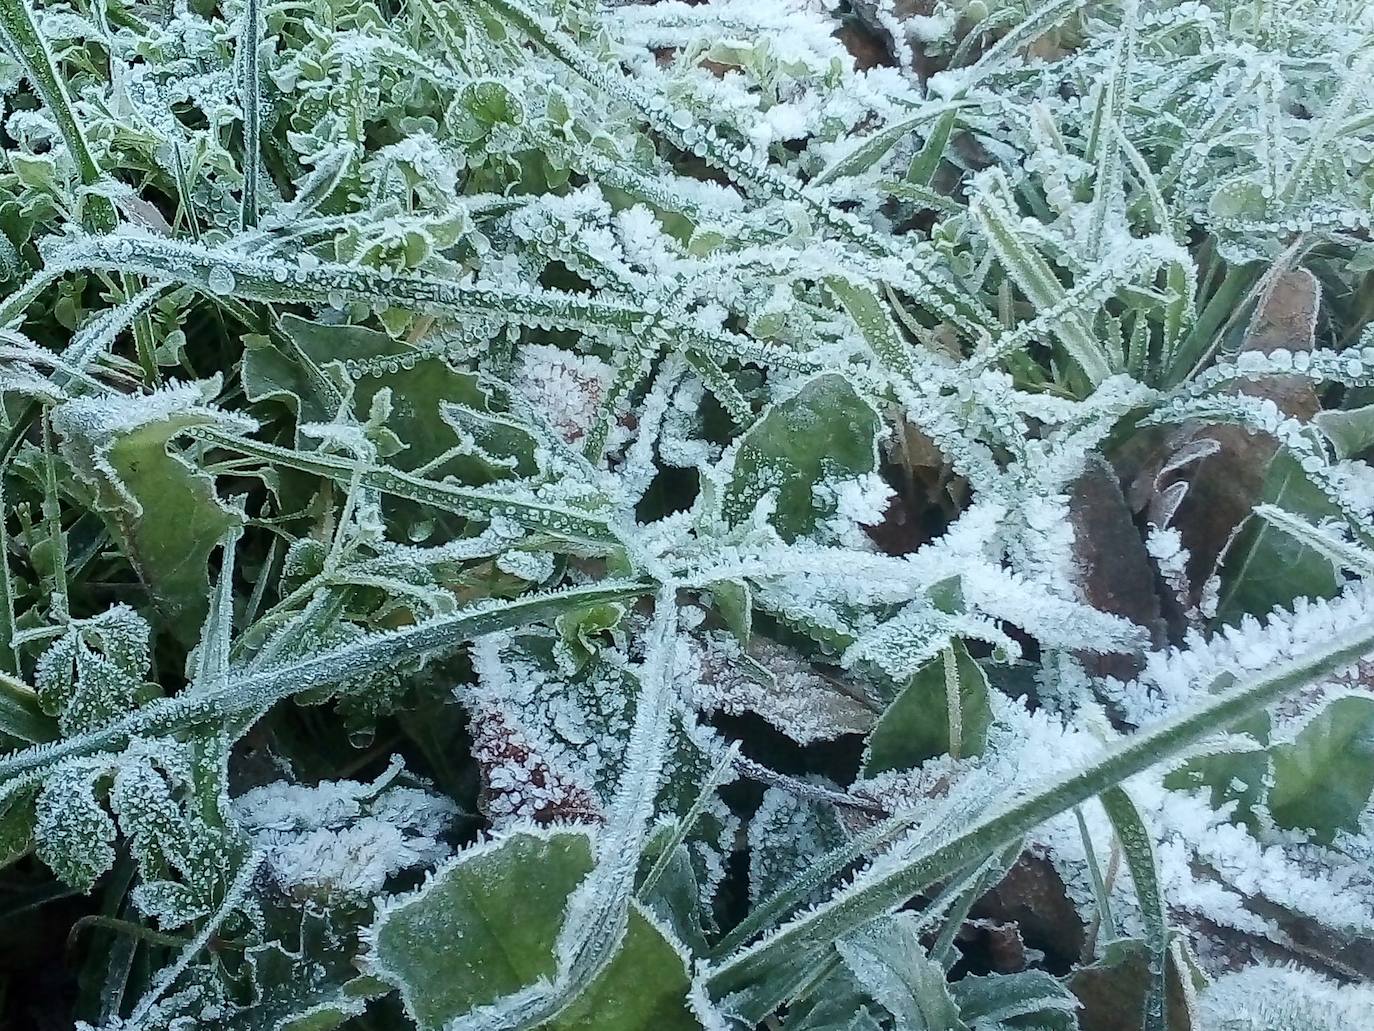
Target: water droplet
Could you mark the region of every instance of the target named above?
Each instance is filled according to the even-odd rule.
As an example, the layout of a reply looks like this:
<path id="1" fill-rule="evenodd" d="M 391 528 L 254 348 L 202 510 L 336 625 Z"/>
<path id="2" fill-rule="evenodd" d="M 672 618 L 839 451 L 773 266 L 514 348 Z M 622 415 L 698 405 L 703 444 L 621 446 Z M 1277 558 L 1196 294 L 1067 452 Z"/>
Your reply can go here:
<path id="1" fill-rule="evenodd" d="M 212 292 L 221 295 L 227 295 L 232 294 L 236 286 L 236 281 L 232 272 L 227 267 L 216 265 L 209 270 L 207 277 L 207 285 Z"/>

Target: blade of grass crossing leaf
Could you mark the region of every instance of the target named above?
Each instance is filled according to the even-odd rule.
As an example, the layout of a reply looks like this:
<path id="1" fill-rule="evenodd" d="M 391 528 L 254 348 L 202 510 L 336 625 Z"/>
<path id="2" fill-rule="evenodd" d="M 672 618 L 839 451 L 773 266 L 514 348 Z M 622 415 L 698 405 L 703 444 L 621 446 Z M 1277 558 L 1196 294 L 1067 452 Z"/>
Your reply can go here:
<path id="1" fill-rule="evenodd" d="M 1100 800 L 1112 823 L 1132 877 L 1146 930 L 1146 942 L 1150 953 L 1149 968 L 1149 984 L 1144 1004 L 1142 1031 L 1167 1031 L 1167 983 L 1169 936 L 1167 917 L 1152 838 L 1134 803 L 1122 787 L 1115 786 L 1100 794 Z"/>
<path id="2" fill-rule="evenodd" d="M 931 104 L 909 117 L 889 125 L 872 134 L 851 152 L 832 163 L 811 181 L 811 185 L 818 186 L 846 177 L 860 175 L 879 163 L 896 144 L 920 125 L 938 116 L 942 125 L 946 117 L 955 116 L 958 109 L 968 105 L 967 101 L 961 102 Z"/>
<path id="3" fill-rule="evenodd" d="M 188 178 L 180 143 L 175 141 L 172 145 L 172 154 L 174 173 L 178 196 L 177 223 L 184 217 L 192 242 L 200 243 L 200 221 L 195 210 L 195 203 Z"/>
<path id="4" fill-rule="evenodd" d="M 529 527 L 590 542 L 613 544 L 616 538 L 607 521 L 593 513 L 535 501 L 525 497 L 493 490 L 466 488 L 442 481 L 425 480 L 386 466 L 360 467 L 356 462 L 334 455 L 301 451 L 252 440 L 203 426 L 188 428 L 187 435 L 265 462 L 323 477 L 345 485 L 351 483 L 356 475 L 362 486 L 469 517 L 483 519 L 501 515 Z"/>
<path id="5" fill-rule="evenodd" d="M 594 464 L 599 463 L 603 456 L 611 429 L 629 403 L 630 397 L 647 374 L 660 350 L 649 342 L 627 339 L 621 346 L 614 374 L 599 403 L 594 422 L 586 435 L 583 450 L 584 456 Z"/>
<path id="6" fill-rule="evenodd" d="M 488 283 L 471 284 L 425 274 L 383 275 L 380 271 L 347 264 L 322 262 L 311 266 L 292 261 L 251 257 L 232 251 L 211 249 L 169 239 L 98 235 L 55 247 L 50 263 L 54 270 L 100 269 L 131 272 L 151 278 L 192 285 L 223 303 L 236 298 L 274 303 L 336 304 L 353 301 L 407 308 L 417 312 L 493 319 L 510 325 L 579 330 L 594 333 L 613 330 L 641 337 L 651 334 L 723 358 L 810 371 L 816 364 L 795 350 L 727 331 L 704 332 L 689 321 L 660 310 L 650 311 L 626 301 L 600 299 L 577 293 L 541 288 L 510 288 Z M 259 321 L 245 315 L 246 325 Z"/>
<path id="7" fill-rule="evenodd" d="M 1002 36 L 994 46 L 988 49 L 962 80 L 966 91 L 991 73 L 1001 70 L 1019 51 L 1061 24 L 1087 4 L 1087 0 L 1051 0 L 1026 16 L 1014 29 Z"/>
<path id="8" fill-rule="evenodd" d="M 1172 756 L 1210 734 L 1316 680 L 1351 666 L 1374 651 L 1374 618 L 1369 623 L 1328 642 L 1293 661 L 1213 697 L 1207 703 L 1127 739 L 1102 758 L 1017 801 L 978 818 L 966 830 L 899 863 L 887 863 L 879 874 L 858 882 L 756 946 L 744 948 L 718 963 L 707 977 L 707 987 L 717 1000 L 763 978 L 770 966 L 786 957 L 831 941 L 996 850 L 1040 824 Z M 761 1019 L 765 1013 L 751 1011 L 738 1014 L 745 1019 Z"/>
<path id="9" fill-rule="evenodd" d="M 1352 572 L 1361 577 L 1374 576 L 1374 553 L 1347 540 L 1329 528 L 1315 525 L 1310 521 L 1272 504 L 1259 504 L 1253 510 L 1253 514 L 1290 536 L 1296 541 L 1327 559 L 1335 568 Z"/>
<path id="10" fill-rule="evenodd" d="M 686 360 L 698 374 L 706 387 L 729 416 L 737 428 L 747 429 L 755 419 L 752 408 L 731 377 L 712 356 L 693 349 L 687 349 Z"/>
<path id="11" fill-rule="evenodd" d="M 636 890 L 636 897 L 642 901 L 646 901 L 659 880 L 671 865 L 674 852 L 685 840 L 687 835 L 699 820 L 716 789 L 725 783 L 739 753 L 739 742 L 731 742 L 704 781 L 687 813 L 675 822 L 670 836 L 662 848 L 654 864 Z"/>
<path id="12" fill-rule="evenodd" d="M 221 565 L 218 580 L 214 586 L 198 647 L 197 659 L 196 682 L 206 687 L 221 684 L 228 675 L 233 627 L 234 577 L 234 563 L 237 544 L 242 534 L 242 525 L 236 525 L 225 534 L 220 546 Z"/>
<path id="13" fill-rule="evenodd" d="M 930 950 L 930 957 L 943 966 L 947 972 L 958 959 L 955 944 L 958 933 L 972 908 L 980 898 L 997 885 L 1015 863 L 1022 850 L 1023 842 L 1018 839 L 999 853 L 985 861 L 968 881 L 958 897 L 953 901 L 939 933 Z"/>
<path id="14" fill-rule="evenodd" d="M 712 956 L 723 959 L 769 928 L 780 923 L 797 910 L 816 889 L 838 875 L 848 866 L 874 850 L 890 842 L 912 827 L 915 821 L 911 815 L 901 814 L 889 818 L 850 839 L 843 845 L 818 858 L 776 893 L 758 904 L 716 945 Z"/>

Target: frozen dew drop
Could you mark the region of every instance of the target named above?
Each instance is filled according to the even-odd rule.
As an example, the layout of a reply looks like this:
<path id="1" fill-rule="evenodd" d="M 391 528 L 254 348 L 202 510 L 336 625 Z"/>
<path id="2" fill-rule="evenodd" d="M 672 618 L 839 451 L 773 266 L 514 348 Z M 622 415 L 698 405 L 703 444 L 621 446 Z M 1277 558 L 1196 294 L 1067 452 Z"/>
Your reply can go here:
<path id="1" fill-rule="evenodd" d="M 210 290 L 216 294 L 223 296 L 231 295 L 237 286 L 234 274 L 226 266 L 216 265 L 211 267 L 207 275 L 207 284 Z"/>

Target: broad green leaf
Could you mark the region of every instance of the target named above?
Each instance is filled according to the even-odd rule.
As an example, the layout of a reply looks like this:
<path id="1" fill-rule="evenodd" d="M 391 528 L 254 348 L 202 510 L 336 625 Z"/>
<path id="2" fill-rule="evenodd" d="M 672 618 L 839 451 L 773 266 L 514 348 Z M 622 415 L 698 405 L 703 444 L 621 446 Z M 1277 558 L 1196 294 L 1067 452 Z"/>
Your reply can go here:
<path id="1" fill-rule="evenodd" d="M 387 424 L 407 447 L 390 459 L 392 465 L 409 472 L 441 458 L 458 447 L 459 437 L 441 415 L 443 404 L 454 404 L 476 413 L 488 412 L 490 398 L 478 385 L 476 374 L 456 371 L 441 358 L 424 354 L 411 345 L 365 327 L 317 323 L 287 315 L 282 321 L 283 329 L 304 356 L 320 368 L 331 362 L 341 362 L 347 370 L 355 370 L 354 411 L 360 422 L 368 419 L 376 393 L 385 388 L 391 391 L 392 412 Z M 465 482 L 482 483 L 517 470 L 525 474 L 533 473 L 533 442 L 529 435 L 510 425 L 501 443 L 513 466 L 505 470 L 472 454 L 455 454 L 430 471 L 433 475 L 456 474 Z"/>
<path id="2" fill-rule="evenodd" d="M 407 1010 L 424 1031 L 441 1028 L 479 1006 L 487 1005 L 556 975 L 555 944 L 571 893 L 594 868 L 591 838 L 581 831 L 559 830 L 540 833 L 525 830 L 467 851 L 435 875 L 421 890 L 385 908 L 372 928 L 372 971 L 400 989 Z M 688 981 L 683 955 L 635 905 L 622 948 L 595 980 L 547 1027 L 559 1031 L 594 1028 L 613 1031 L 696 1029 L 699 1025 L 686 1004 Z"/>
<path id="3" fill-rule="evenodd" d="M 1298 597 L 1329 598 L 1336 594 L 1341 582 L 1331 562 L 1296 538 L 1259 517 L 1250 516 L 1227 550 L 1220 569 L 1221 587 L 1216 618 L 1223 623 L 1236 623 L 1243 615 L 1264 616 L 1277 607 L 1289 607 Z M 1345 520 L 1342 512 L 1306 475 L 1296 459 L 1282 449 L 1271 459 L 1258 500 L 1319 523 L 1326 519 Z"/>
<path id="4" fill-rule="evenodd" d="M 279 940 L 246 949 L 244 956 L 255 993 L 255 1001 L 239 1010 L 222 1015 L 217 1025 L 224 1031 L 331 1031 L 364 1011 L 368 996 L 384 994 L 388 986 L 358 976 L 349 951 L 340 947 L 348 940 L 332 926 L 332 918 L 324 913 L 307 910 L 302 917 L 299 940 L 294 949 Z"/>
<path id="5" fill-rule="evenodd" d="M 52 422 L 61 436 L 62 453 L 79 477 L 97 490 L 97 506 L 175 634 L 193 644 L 206 613 L 209 588 L 207 569 L 211 555 L 230 530 L 242 524 L 244 514 L 218 499 L 212 478 L 183 457 L 168 452 L 173 438 L 193 427 L 217 426 L 242 431 L 252 423 L 226 415 L 201 402 L 199 387 L 177 387 L 150 398 L 78 399 L 56 409 Z"/>
<path id="6" fill-rule="evenodd" d="M 1316 840 L 1329 844 L 1340 830 L 1358 831 L 1359 819 L 1374 792 L 1374 699 L 1354 695 L 1332 701 L 1290 741 L 1273 747 L 1273 781 L 1268 797 L 1269 809 L 1279 827 L 1310 830 Z"/>
<path id="7" fill-rule="evenodd" d="M 863 770 L 866 777 L 890 770 L 910 769 L 929 759 L 951 752 L 951 724 L 947 687 L 949 674 L 947 657 L 941 653 L 916 673 L 880 717 L 869 738 Z M 992 719 L 987 679 L 978 663 L 970 657 L 962 642 L 956 641 L 952 647 L 955 663 L 953 671 L 958 683 L 960 732 L 958 754 L 965 757 L 979 755 L 985 746 Z"/>
<path id="8" fill-rule="evenodd" d="M 736 525 L 746 519 L 765 495 L 776 493 L 776 507 L 771 521 L 783 538 L 790 542 L 814 530 L 827 513 L 818 506 L 812 490 L 824 481 L 856 477 L 877 470 L 876 438 L 880 427 L 877 413 L 845 377 L 834 373 L 813 377 L 794 397 L 773 406 L 745 433 L 738 448 L 723 499 L 725 521 Z"/>

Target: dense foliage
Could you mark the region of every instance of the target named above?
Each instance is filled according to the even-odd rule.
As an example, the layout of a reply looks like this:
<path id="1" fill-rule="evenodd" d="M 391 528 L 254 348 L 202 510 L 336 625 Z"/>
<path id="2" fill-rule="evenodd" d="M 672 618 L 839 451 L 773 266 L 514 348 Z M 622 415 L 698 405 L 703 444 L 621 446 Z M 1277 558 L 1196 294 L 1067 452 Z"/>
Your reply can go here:
<path id="1" fill-rule="evenodd" d="M 1374 468 L 1374 8 L 1360 0 L 1053 0 L 1038 9 L 1010 0 L 724 0 L 599 8 L 584 0 L 0 0 L 4 167 L 0 174 L 0 985 L 14 1026 L 120 1029 L 770 1029 L 786 1031 L 1345 1031 L 1374 1007 L 1374 686 Z"/>

